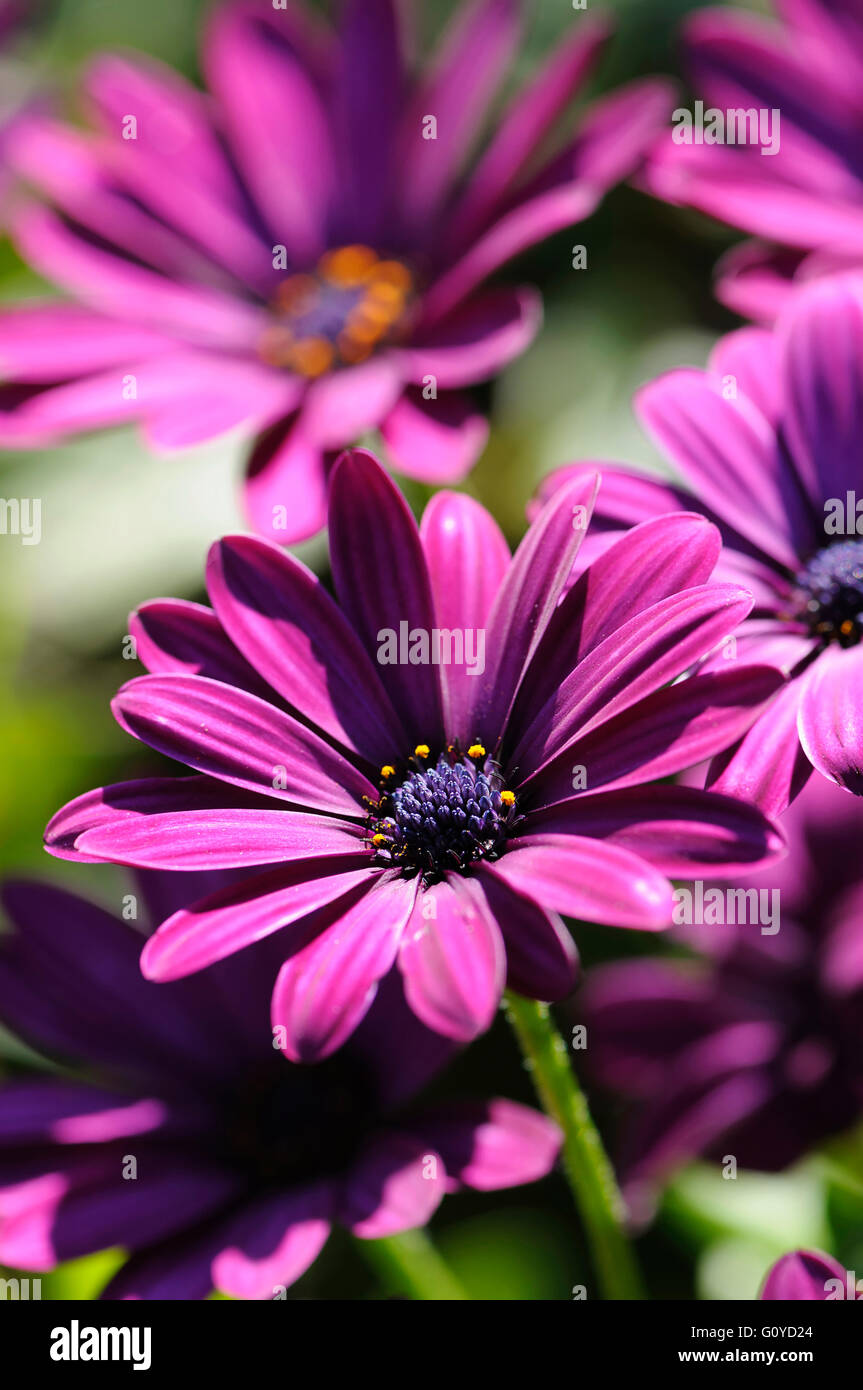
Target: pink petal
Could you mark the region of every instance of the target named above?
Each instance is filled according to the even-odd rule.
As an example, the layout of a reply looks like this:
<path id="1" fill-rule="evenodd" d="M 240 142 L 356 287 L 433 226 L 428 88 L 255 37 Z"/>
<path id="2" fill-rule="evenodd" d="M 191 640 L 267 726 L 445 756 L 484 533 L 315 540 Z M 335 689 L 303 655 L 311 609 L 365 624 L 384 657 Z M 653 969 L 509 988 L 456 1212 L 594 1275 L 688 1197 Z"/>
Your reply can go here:
<path id="1" fill-rule="evenodd" d="M 407 388 L 381 425 L 381 434 L 395 468 L 405 475 L 433 485 L 461 481 L 473 467 L 484 449 L 488 436 L 488 423 L 467 395 L 449 391 L 433 399 L 426 400 L 418 388 Z"/>
<path id="2" fill-rule="evenodd" d="M 284 1029 L 283 1052 L 294 1062 L 319 1061 L 338 1049 L 356 1028 L 372 1004 L 378 981 L 389 971 L 395 959 L 401 935 L 411 915 L 418 884 L 392 876 L 378 881 L 339 917 L 338 921 L 285 962 L 279 973 L 272 998 L 272 1020 L 274 1028 Z"/>
<path id="3" fill-rule="evenodd" d="M 438 1207 L 446 1191 L 446 1174 L 441 1158 L 421 1140 L 410 1135 L 394 1132 L 383 1132 L 370 1139 L 353 1165 L 346 1181 L 339 1212 L 340 1222 L 361 1238 L 376 1239 L 425 1225 Z"/>
<path id="4" fill-rule="evenodd" d="M 349 910 L 350 904 L 363 901 L 376 879 L 373 869 L 359 868 L 348 858 L 341 864 L 334 862 L 312 865 L 304 861 L 243 880 L 240 884 L 218 892 L 169 917 L 146 943 L 141 958 L 141 971 L 147 979 L 162 981 L 178 979 L 202 969 L 287 926 L 308 919 L 306 935 L 299 924 L 291 940 L 307 941 L 316 932 L 322 932 L 334 916 Z"/>
<path id="5" fill-rule="evenodd" d="M 450 875 L 446 880 L 425 888 L 419 895 L 402 941 L 398 961 L 404 981 L 406 1000 L 417 1015 L 429 1028 L 460 1041 L 469 1041 L 491 1026 L 504 988 L 506 961 L 502 934 L 485 898 L 470 881 Z"/>
<path id="6" fill-rule="evenodd" d="M 671 925 L 672 891 L 670 882 L 645 861 L 628 851 L 606 842 L 570 834 L 536 833 L 513 839 L 496 866 L 496 871 L 504 881 L 516 890 L 564 914 L 590 921 L 649 930 L 663 929 Z"/>

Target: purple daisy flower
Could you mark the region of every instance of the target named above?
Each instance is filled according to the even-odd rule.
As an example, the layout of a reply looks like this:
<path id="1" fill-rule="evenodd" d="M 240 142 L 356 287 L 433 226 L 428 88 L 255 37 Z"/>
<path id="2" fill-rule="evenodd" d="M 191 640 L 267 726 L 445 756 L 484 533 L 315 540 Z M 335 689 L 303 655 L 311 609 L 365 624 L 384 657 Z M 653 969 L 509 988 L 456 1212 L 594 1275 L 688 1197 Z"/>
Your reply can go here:
<path id="1" fill-rule="evenodd" d="M 107 1247 L 123 1246 L 131 1256 L 103 1293 L 103 1298 L 199 1299 L 215 1288 L 243 1299 L 273 1299 L 315 1261 L 335 1222 L 368 1239 L 426 1224 L 445 1194 L 464 1186 L 489 1191 L 536 1180 L 551 1171 L 561 1141 L 555 1124 L 528 1107 L 502 1099 L 418 1108 L 413 1097 L 454 1053 L 454 1045 L 422 1027 L 406 1007 L 395 974 L 340 1057 L 311 1070 L 286 1064 L 273 1046 L 265 1008 L 277 962 L 268 943 L 166 990 L 140 977 L 140 932 L 96 906 L 54 887 L 24 882 L 6 885 L 2 900 L 17 930 L 3 938 L 0 954 L 0 1019 L 39 1051 L 85 1069 L 84 1076 L 20 1075 L 0 1087 L 0 1262 L 35 1272 Z M 201 875 L 143 875 L 144 899 L 155 914 L 184 899 Z"/>
<path id="2" fill-rule="evenodd" d="M 17 216 L 14 234 L 24 259 L 71 294 L 73 301 L 20 306 L 0 318 L 0 446 L 41 448 L 77 432 L 138 418 L 154 451 L 174 451 L 236 428 L 258 439 L 250 461 L 244 502 L 254 528 L 286 544 L 311 535 L 324 524 L 327 473 L 338 450 L 378 426 L 395 466 L 434 485 L 464 477 L 485 444 L 487 425 L 462 388 L 491 377 L 528 345 L 539 326 L 540 302 L 533 289 L 487 288 L 484 283 L 505 261 L 592 211 L 605 191 L 633 170 L 669 107 L 666 84 L 641 81 L 595 104 L 552 162 L 536 167 L 535 155 L 585 81 L 608 35 L 605 21 L 582 21 L 507 112 L 468 176 L 463 167 L 519 42 L 520 0 L 477 0 L 461 9 L 430 68 L 417 74 L 406 56 L 396 0 L 346 0 L 337 36 L 294 4 L 275 10 L 268 0 L 239 0 L 215 11 L 202 50 L 210 97 L 148 60 L 107 56 L 97 60 L 83 84 L 97 128 L 89 135 L 43 118 L 22 120 L 10 138 L 9 161 L 48 199 Z"/>
<path id="3" fill-rule="evenodd" d="M 692 87 L 707 108 L 727 112 L 779 112 L 778 149 L 763 156 L 759 143 L 678 144 L 669 130 L 653 148 L 644 179 L 651 193 L 670 202 L 693 207 L 764 239 L 734 249 L 719 267 L 718 298 L 745 317 L 771 322 L 786 303 L 796 280 L 863 263 L 863 161 L 860 156 L 860 131 L 863 114 L 863 10 L 857 0 L 777 0 L 782 23 L 729 8 L 700 10 L 684 26 L 684 48 Z"/>
<path id="4" fill-rule="evenodd" d="M 644 959 L 596 968 L 588 977 L 580 1000 L 589 1036 L 589 1053 L 597 1079 L 635 1100 L 622 1137 L 620 1169 L 635 1213 L 647 1213 L 657 1184 L 680 1165 L 700 1155 L 717 1161 L 733 1154 L 741 1167 L 778 1172 L 819 1143 L 853 1126 L 863 1114 L 863 880 L 860 863 L 863 805 L 822 779 L 814 779 L 784 818 L 790 853 L 776 866 L 749 874 L 735 887 L 751 894 L 742 926 L 735 898 L 733 912 L 720 904 L 717 923 L 686 927 L 685 939 L 702 953 L 692 961 Z"/>
<path id="5" fill-rule="evenodd" d="M 759 1296 L 762 1301 L 822 1301 L 849 1299 L 863 1299 L 863 1293 L 856 1293 L 854 1276 L 832 1257 L 821 1252 L 798 1250 L 782 1256 L 769 1270 Z"/>
<path id="6" fill-rule="evenodd" d="M 705 669 L 726 668 L 730 658 L 772 663 L 788 675 L 787 683 L 737 746 L 713 763 L 707 783 L 715 789 L 753 801 L 771 815 L 781 813 L 814 769 L 858 795 L 863 794 L 863 645 L 863 468 L 859 444 L 863 433 L 863 276 L 848 274 L 819 281 L 799 292 L 774 331 L 747 327 L 720 340 L 706 372 L 682 367 L 645 386 L 636 398 L 639 418 L 684 477 L 680 486 L 594 463 L 562 468 L 544 481 L 541 498 L 602 466 L 604 482 L 598 505 L 596 548 L 609 543 L 622 528 L 679 508 L 701 511 L 721 529 L 725 546 L 716 576 L 746 584 L 755 594 L 755 605 L 734 644 L 718 652 Z"/>
<path id="7" fill-rule="evenodd" d="M 170 599 L 145 605 L 131 621 L 139 655 L 152 673 L 123 686 L 112 707 L 122 728 L 198 774 L 133 782 L 88 793 L 57 813 L 47 831 L 48 848 L 60 856 L 166 869 L 269 867 L 266 872 L 171 916 L 144 948 L 143 969 L 152 980 L 182 977 L 284 927 L 284 963 L 273 995 L 273 1021 L 292 1060 L 314 1060 L 335 1051 L 363 1018 L 378 982 L 397 961 L 410 1005 L 427 1025 L 461 1041 L 488 1028 L 505 986 L 544 1001 L 564 997 L 573 986 L 576 950 L 555 913 L 648 930 L 670 926 L 671 875 L 721 863 L 729 871 L 781 851 L 781 837 L 756 809 L 700 789 L 645 785 L 711 755 L 740 736 L 782 678 L 767 666 L 712 673 L 669 685 L 740 623 L 752 601 L 745 589 L 708 582 L 720 548 L 716 528 L 694 515 L 653 520 L 620 540 L 561 601 L 599 482 L 582 477 L 558 491 L 513 556 L 489 513 L 467 497 L 441 492 L 430 502 L 419 531 L 400 493 L 370 454 L 345 455 L 333 471 L 328 521 L 335 600 L 298 560 L 263 539 L 235 536 L 213 546 L 207 571 L 212 609 Z"/>

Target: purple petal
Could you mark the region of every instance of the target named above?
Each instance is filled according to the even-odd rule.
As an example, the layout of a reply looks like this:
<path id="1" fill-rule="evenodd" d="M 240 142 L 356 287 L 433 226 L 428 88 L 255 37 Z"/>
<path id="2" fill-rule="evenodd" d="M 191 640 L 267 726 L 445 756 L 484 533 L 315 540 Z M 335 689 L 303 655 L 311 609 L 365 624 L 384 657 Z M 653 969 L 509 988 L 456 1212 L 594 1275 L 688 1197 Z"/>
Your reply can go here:
<path id="1" fill-rule="evenodd" d="M 143 936 L 140 930 L 84 900 L 44 884 L 8 881 L 3 888 L 3 905 L 16 930 L 4 936 L 0 962 L 0 1003 L 5 1024 L 44 1053 L 97 1066 L 104 1073 L 134 1079 L 164 1094 L 165 1077 L 200 1097 L 215 1073 L 223 1076 L 235 1049 L 227 1031 L 213 1038 L 211 1018 L 196 992 L 183 987 L 166 998 L 142 977 L 138 963 Z M 201 1108 L 187 1104 L 188 1115 L 199 1121 Z M 74 976 L 75 990 L 68 988 Z"/>
<path id="2" fill-rule="evenodd" d="M 396 1132 L 382 1132 L 367 1142 L 346 1178 L 339 1213 L 339 1221 L 360 1238 L 375 1239 L 425 1225 L 439 1205 L 446 1191 L 446 1175 L 441 1157 L 415 1136 Z"/>
<path id="3" fill-rule="evenodd" d="M 212 1261 L 212 1280 L 215 1287 L 234 1298 L 250 1300 L 271 1300 L 296 1281 L 315 1260 L 329 1236 L 333 1211 L 334 1195 L 329 1185 L 320 1183 L 312 1187 L 280 1192 L 245 1204 L 220 1235 L 225 1244 Z"/>
<path id="4" fill-rule="evenodd" d="M 863 289 L 859 277 L 838 277 L 816 282 L 802 291 L 782 326 L 783 376 L 787 404 L 783 422 L 791 452 L 804 476 L 811 480 L 819 508 L 827 498 L 841 498 L 860 484 L 860 440 L 863 427 Z"/>
<path id="5" fill-rule="evenodd" d="M 846 650 L 829 648 L 817 659 L 804 683 L 798 717 L 800 741 L 804 751 L 816 770 L 857 795 L 863 794 L 863 708 L 860 697 L 863 686 L 863 646 Z"/>
<path id="6" fill-rule="evenodd" d="M 422 517 L 420 532 L 431 580 L 438 626 L 448 630 L 484 631 L 494 598 L 508 568 L 511 557 L 506 540 L 490 514 L 477 502 L 461 493 L 439 492 L 431 499 Z M 465 670 L 447 666 L 444 671 L 445 726 L 448 740 L 470 740 L 472 735 L 469 716 L 473 681 L 481 678 L 469 676 Z"/>
<path id="7" fill-rule="evenodd" d="M 325 861 L 312 864 L 304 861 L 246 879 L 172 915 L 145 944 L 141 957 L 141 970 L 147 979 L 161 981 L 178 979 L 202 969 L 291 924 L 298 924 L 292 938 L 304 944 L 321 932 L 351 904 L 362 901 L 376 881 L 373 869 L 356 869 L 356 861 L 349 858 L 344 861 Z"/>
<path id="8" fill-rule="evenodd" d="M 334 130 L 340 177 L 342 208 L 336 234 L 342 240 L 381 244 L 387 231 L 384 219 L 393 198 L 397 130 L 405 93 L 401 7 L 397 0 L 349 0 L 342 8 L 339 37 L 339 62 L 335 82 Z"/>
<path id="9" fill-rule="evenodd" d="M 420 326 L 402 357 L 406 376 L 420 387 L 428 376 L 434 376 L 438 388 L 444 390 L 466 386 L 499 374 L 503 367 L 527 349 L 539 330 L 542 316 L 541 299 L 532 289 L 497 288 L 474 295 L 441 322 L 426 331 Z"/>
<path id="10" fill-rule="evenodd" d="M 302 426 L 302 417 L 287 417 L 260 436 L 249 459 L 243 497 L 244 509 L 254 530 L 281 545 L 293 544 L 317 534 L 326 523 L 327 499 L 326 457 L 317 443 L 305 435 Z"/>
<path id="11" fill-rule="evenodd" d="M 782 853 L 786 845 L 780 833 L 757 809 L 739 800 L 694 788 L 664 785 L 653 785 L 575 797 L 530 816 L 530 829 L 587 834 L 629 850 L 669 877 L 681 877 L 696 873 L 727 876 Z"/>
<path id="12" fill-rule="evenodd" d="M 293 556 L 262 540 L 241 536 L 225 538 L 212 547 L 206 569 L 209 594 L 225 631 L 257 672 L 313 725 L 380 766 L 391 759 L 393 750 L 407 745 L 399 720 L 383 689 L 380 675 L 345 618 L 315 575 Z"/>
<path id="13" fill-rule="evenodd" d="M 571 834 L 537 833 L 511 840 L 505 855 L 495 864 L 496 873 L 512 888 L 564 914 L 611 925 L 635 927 L 645 930 L 663 929 L 671 925 L 672 889 L 667 879 L 635 854 L 606 842 Z"/>
<path id="14" fill-rule="evenodd" d="M 84 862 L 100 862 L 80 853 L 76 848 L 78 837 L 91 829 L 123 820 L 159 814 L 222 810 L 229 806 L 268 809 L 266 799 L 237 791 L 231 792 L 223 785 L 205 776 L 176 778 L 150 778 L 96 789 L 73 800 L 55 814 L 45 831 L 45 847 L 54 857 L 73 859 Z"/>
<path id="15" fill-rule="evenodd" d="M 264 18 L 266 12 L 230 5 L 217 10 L 209 26 L 205 55 L 208 84 L 219 102 L 231 144 L 245 178 L 276 240 L 287 247 L 290 260 L 312 263 L 325 250 L 326 221 L 336 186 L 336 172 L 327 112 L 315 78 L 307 67 L 295 12 Z"/>
<path id="16" fill-rule="evenodd" d="M 753 803 L 768 815 L 779 816 L 804 787 L 811 773 L 812 765 L 801 748 L 798 730 L 798 720 L 804 681 L 798 679 L 789 681 L 739 742 L 726 753 L 715 759 L 709 770 L 706 785 L 715 791 Z"/>
<path id="17" fill-rule="evenodd" d="M 503 993 L 506 967 L 505 951 L 500 929 L 486 899 L 471 882 L 451 875 L 448 879 L 425 888 L 420 893 L 402 940 L 398 962 L 404 981 L 406 1000 L 425 1025 L 444 1035 L 466 1043 L 490 1027 Z"/>
<path id="18" fill-rule="evenodd" d="M 524 537 L 500 586 L 489 616 L 487 650 L 489 659 L 473 703 L 474 732 L 495 748 L 514 700 L 520 680 L 540 642 L 566 584 L 590 517 L 599 481 L 594 474 L 569 480 L 548 502 Z"/>
<path id="19" fill-rule="evenodd" d="M 779 353 L 776 337 L 764 328 L 747 327 L 725 335 L 715 346 L 710 357 L 710 369 L 720 380 L 730 377 L 747 398 L 755 404 L 766 419 L 775 424 L 779 418 L 783 403 Z"/>
<path id="20" fill-rule="evenodd" d="M 145 817 L 127 817 L 85 832 L 78 838 L 78 848 L 88 857 L 145 868 L 175 870 L 223 869 L 334 858 L 370 858 L 369 844 L 361 828 L 334 819 L 275 810 L 260 810 L 228 807 L 216 810 L 159 813 Z"/>
<path id="21" fill-rule="evenodd" d="M 486 280 L 505 263 L 563 228 L 581 221 L 595 209 L 600 197 L 600 190 L 589 183 L 569 180 L 526 199 L 507 212 L 475 241 L 453 265 L 447 267 L 430 288 L 423 301 L 423 321 L 425 325 L 436 324 L 447 318 Z"/>
<path id="22" fill-rule="evenodd" d="M 507 209 L 431 287 L 423 307 L 429 321 L 437 321 L 448 313 L 505 262 L 558 231 L 584 219 L 594 210 L 604 190 L 632 171 L 642 157 L 671 103 L 667 85 L 652 79 L 625 87 L 594 104 L 575 141 L 525 188 L 519 190 L 514 206 Z"/>
<path id="23" fill-rule="evenodd" d="M 176 672 L 203 676 L 236 686 L 263 697 L 273 694 L 267 685 L 236 650 L 213 611 L 202 605 L 178 599 L 161 599 L 146 603 L 130 616 L 129 631 L 136 644 L 138 658 L 150 673 L 161 674 Z"/>
<path id="24" fill-rule="evenodd" d="M 476 235 L 510 192 L 518 176 L 587 78 L 608 38 L 611 26 L 606 16 L 585 16 L 559 44 L 550 59 L 515 98 L 478 163 L 454 215 L 452 239 L 463 243 Z"/>
<path id="25" fill-rule="evenodd" d="M 588 791 L 635 785 L 669 776 L 699 764 L 732 745 L 755 721 L 765 704 L 783 686 L 781 674 L 768 667 L 744 667 L 693 677 L 676 685 L 666 686 L 643 699 L 634 711 L 626 711 L 572 741 L 527 782 L 537 803 L 545 806 L 571 795 L 574 766 L 584 767 Z"/>
<path id="26" fill-rule="evenodd" d="M 637 398 L 638 414 L 647 429 L 681 470 L 693 492 L 767 560 L 796 570 L 799 550 L 812 541 L 815 519 L 798 481 L 776 443 L 773 429 L 745 395 L 730 401 L 723 396 L 720 380 L 691 369 L 678 369 L 643 387 Z"/>
<path id="27" fill-rule="evenodd" d="M 50 383 L 74 378 L 132 361 L 143 361 L 175 346 L 169 337 L 131 323 L 113 320 L 72 304 L 51 303 L 26 306 L 4 312 L 0 318 L 0 369 L 4 378 L 18 382 Z"/>
<path id="28" fill-rule="evenodd" d="M 539 710 L 512 753 L 510 763 L 518 767 L 521 780 L 526 780 L 589 733 L 648 698 L 714 647 L 746 617 L 752 601 L 745 591 L 730 585 L 709 584 L 695 587 L 662 600 L 636 616 L 591 651 Z"/>
<path id="29" fill-rule="evenodd" d="M 431 70 L 405 113 L 402 134 L 402 164 L 399 197 L 402 216 L 412 229 L 428 225 L 448 193 L 517 45 L 520 25 L 517 0 L 475 0 L 459 9 L 444 38 Z M 439 121 L 436 140 L 423 139 L 423 119 L 429 113 Z"/>
<path id="30" fill-rule="evenodd" d="M 546 912 L 529 897 L 514 891 L 497 872 L 494 863 L 481 863 L 477 868 L 476 882 L 487 900 L 490 912 L 500 925 L 506 949 L 507 987 L 527 997 L 547 1001 L 558 1001 L 568 996 L 574 988 L 578 971 L 578 956 L 574 941 L 557 915 Z"/>
<path id="31" fill-rule="evenodd" d="M 41 1078 L 37 1081 L 8 1079 L 3 1086 L 0 1114 L 0 1140 L 4 1145 L 45 1143 L 64 1144 L 101 1143 L 158 1129 L 168 1115 L 165 1105 L 157 1100 L 132 1100 L 121 1092 L 109 1092 L 80 1083 L 50 1078 Z"/>
<path id="32" fill-rule="evenodd" d="M 833 1281 L 838 1280 L 844 1293 L 850 1282 L 843 1266 L 831 1256 L 817 1252 L 798 1250 L 783 1256 L 769 1270 L 759 1296 L 762 1301 L 818 1301 L 837 1297 Z"/>
<path id="33" fill-rule="evenodd" d="M 185 1154 L 155 1150 L 139 1142 L 136 1151 L 140 1169 L 134 1183 L 117 1180 L 120 1152 L 105 1158 L 97 1168 L 91 1159 L 90 1168 L 56 1172 L 20 1191 L 13 1210 L 4 1202 L 0 1256 L 5 1263 L 37 1270 L 51 1269 L 57 1262 L 113 1246 L 135 1247 L 159 1241 L 214 1212 L 237 1195 L 239 1186 L 235 1174 L 197 1159 L 192 1165 Z"/>
<path id="34" fill-rule="evenodd" d="M 552 697 L 584 656 L 621 626 L 662 599 L 709 580 L 722 546 L 717 530 L 702 518 L 686 513 L 674 512 L 639 523 L 611 544 L 587 566 L 556 609 L 522 683 L 510 723 L 511 735 L 516 738 L 537 709 Z M 602 506 L 604 477 L 597 502 Z"/>
<path id="35" fill-rule="evenodd" d="M 301 434 L 324 450 L 341 449 L 379 425 L 395 405 L 402 390 L 404 373 L 402 359 L 394 354 L 382 354 L 364 363 L 325 374 L 310 384 L 305 397 L 300 424 Z"/>
<path id="36" fill-rule="evenodd" d="M 434 606 L 428 572 L 416 524 L 402 495 L 370 454 L 356 449 L 341 458 L 333 471 L 330 495 L 330 550 L 334 584 L 340 605 L 372 659 L 377 661 L 384 629 L 400 633 L 400 624 L 429 633 L 434 626 Z M 433 745 L 442 733 L 441 692 L 437 666 L 397 664 L 386 667 L 386 685 L 411 737 Z"/>
<path id="37" fill-rule="evenodd" d="M 220 348 L 232 353 L 255 348 L 268 321 L 262 307 L 217 289 L 176 281 L 87 240 L 49 209 L 30 207 L 15 220 L 15 240 L 23 256 L 33 266 L 96 309 L 205 347 Z"/>
<path id="38" fill-rule="evenodd" d="M 448 391 L 433 399 L 426 400 L 418 388 L 407 388 L 381 425 L 381 434 L 394 466 L 405 475 L 433 485 L 461 481 L 471 469 L 485 448 L 489 430 L 488 423 L 467 394 Z"/>
<path id="39" fill-rule="evenodd" d="M 373 1003 L 378 981 L 388 972 L 396 957 L 399 941 L 411 914 L 417 890 L 416 883 L 396 877 L 372 881 L 371 890 L 363 893 L 355 903 L 341 912 L 336 922 L 285 962 L 276 981 L 272 1002 L 272 1027 L 285 1030 L 282 1051 L 294 1062 L 320 1061 L 340 1047 L 352 1033 Z"/>
<path id="40" fill-rule="evenodd" d="M 162 753 L 232 785 L 318 810 L 353 816 L 364 816 L 363 796 L 377 796 L 373 784 L 323 739 L 285 712 L 249 693 L 204 677 L 170 674 L 137 678 L 123 686 L 111 704 L 116 719 L 125 730 Z"/>
<path id="41" fill-rule="evenodd" d="M 558 1126 L 546 1116 L 529 1107 L 504 1099 L 493 1099 L 485 1102 L 449 1103 L 429 1112 L 422 1112 L 413 1122 L 417 1131 L 442 1158 L 449 1176 L 465 1186 L 481 1191 L 495 1191 L 536 1181 L 550 1173 L 561 1147 L 562 1136 Z"/>

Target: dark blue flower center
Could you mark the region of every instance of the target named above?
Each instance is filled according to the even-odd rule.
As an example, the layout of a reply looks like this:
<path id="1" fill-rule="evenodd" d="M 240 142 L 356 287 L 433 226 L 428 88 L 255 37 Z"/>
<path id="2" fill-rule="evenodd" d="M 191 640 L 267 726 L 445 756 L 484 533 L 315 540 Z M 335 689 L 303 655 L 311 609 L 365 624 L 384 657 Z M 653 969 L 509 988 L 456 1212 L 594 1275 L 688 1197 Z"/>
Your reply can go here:
<path id="1" fill-rule="evenodd" d="M 439 878 L 447 871 L 461 871 L 477 860 L 499 858 L 518 816 L 513 792 L 506 790 L 499 769 L 480 744 L 474 744 L 464 756 L 454 747 L 441 754 L 434 764 L 426 766 L 431 750 L 420 744 L 400 781 L 393 766 L 382 769 L 381 800 L 373 806 L 369 819 L 369 832 L 379 863 L 400 867 L 409 874 L 421 873 L 429 882 Z"/>
<path id="2" fill-rule="evenodd" d="M 271 307 L 273 320 L 260 345 L 260 355 L 272 365 L 286 367 L 305 377 L 314 378 L 337 367 L 355 365 L 365 361 L 379 347 L 397 337 L 404 324 L 414 287 L 411 272 L 401 261 L 380 259 L 372 249 L 358 244 L 328 251 L 312 272 L 292 275 L 281 283 Z"/>
<path id="3" fill-rule="evenodd" d="M 834 641 L 847 648 L 859 643 L 863 634 L 863 539 L 851 539 L 837 542 L 817 552 L 796 578 L 803 605 L 802 615 L 814 633 L 827 641 Z"/>

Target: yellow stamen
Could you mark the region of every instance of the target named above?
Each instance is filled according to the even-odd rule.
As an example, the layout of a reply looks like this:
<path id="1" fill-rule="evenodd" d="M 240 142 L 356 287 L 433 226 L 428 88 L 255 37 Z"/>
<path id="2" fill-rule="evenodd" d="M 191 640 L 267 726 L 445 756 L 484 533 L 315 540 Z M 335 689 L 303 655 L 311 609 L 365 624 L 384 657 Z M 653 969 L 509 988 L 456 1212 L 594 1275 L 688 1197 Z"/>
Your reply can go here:
<path id="1" fill-rule="evenodd" d="M 515 796 L 513 792 L 509 790 L 505 790 L 500 792 L 500 798 L 503 803 L 508 806 L 512 806 L 515 802 Z"/>
<path id="2" fill-rule="evenodd" d="M 368 317 L 360 311 L 354 311 L 349 315 L 344 332 L 345 336 L 357 342 L 360 346 L 375 345 L 382 337 L 387 325 Z"/>
<path id="3" fill-rule="evenodd" d="M 420 744 L 414 748 L 414 755 L 419 758 L 426 759 L 430 756 L 430 749 L 428 745 Z"/>
<path id="4" fill-rule="evenodd" d="M 383 282 L 378 283 L 373 281 L 367 290 L 364 302 L 366 306 L 373 306 L 382 312 L 386 312 L 391 319 L 395 317 L 404 309 L 405 297 L 404 291 L 397 287 Z"/>
<path id="5" fill-rule="evenodd" d="M 337 345 L 340 357 L 346 365 L 357 365 L 365 361 L 371 356 L 374 346 L 374 342 L 364 343 L 356 340 L 346 332 L 341 332 L 337 338 Z"/>
<path id="6" fill-rule="evenodd" d="M 373 278 L 375 283 L 385 283 L 401 290 L 406 293 L 412 286 L 412 277 L 410 272 L 404 264 L 396 260 L 380 261 L 375 267 Z"/>
<path id="7" fill-rule="evenodd" d="M 319 262 L 319 270 L 322 276 L 331 283 L 347 288 L 354 287 L 364 283 L 378 263 L 377 256 L 371 248 L 357 244 L 339 248 L 326 254 Z"/>
<path id="8" fill-rule="evenodd" d="M 321 336 L 303 338 L 295 344 L 291 357 L 291 363 L 297 372 L 306 377 L 317 377 L 328 371 L 332 367 L 336 352 L 329 340 Z"/>
<path id="9" fill-rule="evenodd" d="M 276 303 L 281 310 L 295 314 L 307 312 L 313 305 L 319 293 L 319 287 L 314 277 L 307 274 L 294 274 L 280 283 L 276 292 Z"/>
<path id="10" fill-rule="evenodd" d="M 387 780 L 395 775 L 395 768 L 391 765 L 384 765 L 381 769 L 380 773 L 382 780 Z"/>
<path id="11" fill-rule="evenodd" d="M 379 832 L 372 837 L 372 843 L 378 847 L 386 843 L 387 843 L 387 836 Z"/>
<path id="12" fill-rule="evenodd" d="M 854 624 L 852 620 L 846 619 L 840 624 L 840 631 L 842 635 L 846 636 L 851 634 L 854 629 Z"/>
<path id="13" fill-rule="evenodd" d="M 477 759 L 486 756 L 486 749 L 480 743 L 473 743 L 468 750 L 468 756 L 474 759 Z"/>

